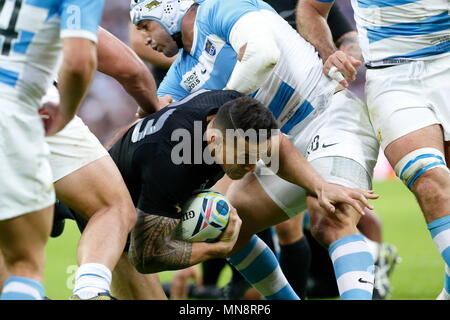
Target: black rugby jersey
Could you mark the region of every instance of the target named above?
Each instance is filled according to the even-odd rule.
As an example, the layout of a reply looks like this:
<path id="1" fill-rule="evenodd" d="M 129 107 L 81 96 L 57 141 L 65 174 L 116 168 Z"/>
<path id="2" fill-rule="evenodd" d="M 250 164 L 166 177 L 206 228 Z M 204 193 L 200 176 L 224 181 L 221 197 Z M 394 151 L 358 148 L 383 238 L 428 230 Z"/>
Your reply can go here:
<path id="1" fill-rule="evenodd" d="M 203 157 L 199 152 L 203 153 L 208 144 L 202 139 L 206 128 L 208 115 L 215 114 L 224 103 L 242 96 L 238 91 L 224 90 L 195 92 L 179 102 L 174 103 L 155 113 L 144 118 L 130 128 L 125 134 L 110 150 L 111 156 L 120 170 L 136 207 L 149 214 L 158 215 L 175 218 L 181 218 L 179 207 L 192 195 L 195 190 L 212 187 L 224 174 L 221 166 L 215 163 L 211 164 L 205 163 Z M 191 146 L 186 154 L 180 146 L 180 142 L 189 141 Z M 185 160 L 180 162 L 180 156 Z M 181 135 L 186 138 L 180 140 Z"/>

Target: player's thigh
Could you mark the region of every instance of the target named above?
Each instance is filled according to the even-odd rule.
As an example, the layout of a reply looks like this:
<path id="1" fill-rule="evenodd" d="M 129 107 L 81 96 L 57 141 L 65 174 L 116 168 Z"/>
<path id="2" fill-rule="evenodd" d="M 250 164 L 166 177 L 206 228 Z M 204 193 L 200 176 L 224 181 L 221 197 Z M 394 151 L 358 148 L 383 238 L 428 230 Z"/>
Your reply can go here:
<path id="1" fill-rule="evenodd" d="M 58 199 L 60 200 L 76 211 L 81 213 L 88 219 L 99 210 L 116 206 L 120 206 L 124 204 L 130 208 L 132 204 L 131 198 L 120 173 L 114 162 L 110 156 L 105 156 L 90 163 L 62 178 L 55 183 L 55 187 Z"/>
<path id="2" fill-rule="evenodd" d="M 450 86 L 443 77 L 440 82 L 445 84 L 448 88 L 440 88 L 433 85 L 440 73 L 432 70 L 430 62 L 422 61 L 417 61 L 409 63 L 378 70 L 368 70 L 367 75 L 366 88 L 367 102 L 373 126 L 381 145 L 388 159 L 393 167 L 407 154 L 417 149 L 424 148 L 433 148 L 443 153 L 444 132 L 448 131 L 450 116 L 444 96 L 446 91 L 450 91 Z M 447 93 L 449 99 L 450 94 Z"/>

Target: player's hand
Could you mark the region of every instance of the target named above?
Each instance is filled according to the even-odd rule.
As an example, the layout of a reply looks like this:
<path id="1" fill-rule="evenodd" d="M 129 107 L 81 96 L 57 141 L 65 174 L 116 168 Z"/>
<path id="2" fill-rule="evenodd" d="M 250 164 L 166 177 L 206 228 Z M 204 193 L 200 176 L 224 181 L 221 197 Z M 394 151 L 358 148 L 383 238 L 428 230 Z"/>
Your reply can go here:
<path id="1" fill-rule="evenodd" d="M 64 117 L 60 110 L 60 105 L 53 102 L 47 102 L 39 109 L 39 113 L 42 119 L 44 126 L 45 132 L 45 136 L 50 136 L 55 134 L 64 128 L 71 119 L 68 119 Z"/>
<path id="2" fill-rule="evenodd" d="M 317 193 L 317 197 L 320 205 L 322 207 L 331 213 L 334 213 L 336 209 L 334 205 L 341 204 L 347 204 L 353 207 L 356 211 L 362 215 L 365 215 L 364 210 L 367 208 L 373 210 L 373 206 L 369 203 L 368 199 L 377 199 L 379 196 L 370 190 L 365 190 L 345 187 L 337 184 L 325 183 Z"/>
<path id="3" fill-rule="evenodd" d="M 325 61 L 323 69 L 324 74 L 333 79 L 339 82 L 343 87 L 348 88 L 348 81 L 356 79 L 357 70 L 355 69 L 363 63 L 361 61 L 353 57 L 348 55 L 342 51 L 336 51 Z"/>
<path id="4" fill-rule="evenodd" d="M 166 95 L 162 97 L 158 97 L 158 110 L 160 110 L 167 106 L 168 105 L 173 102 L 173 99 L 171 95 Z M 135 118 L 141 119 L 151 114 L 145 111 L 139 106 L 135 115 L 137 117 Z"/>
<path id="5" fill-rule="evenodd" d="M 242 222 L 242 221 L 238 215 L 235 208 L 232 208 L 230 214 L 230 219 L 228 225 L 225 230 L 216 243 L 220 248 L 219 250 L 220 254 L 218 257 L 227 257 L 228 253 L 230 253 L 234 246 L 238 238 Z"/>
<path id="6" fill-rule="evenodd" d="M 195 281 L 197 288 L 203 288 L 203 280 L 200 274 L 199 270 L 198 265 L 195 265 L 190 267 L 176 271 L 170 285 L 170 295 L 171 299 L 187 299 L 189 292 L 189 280 L 192 279 Z"/>

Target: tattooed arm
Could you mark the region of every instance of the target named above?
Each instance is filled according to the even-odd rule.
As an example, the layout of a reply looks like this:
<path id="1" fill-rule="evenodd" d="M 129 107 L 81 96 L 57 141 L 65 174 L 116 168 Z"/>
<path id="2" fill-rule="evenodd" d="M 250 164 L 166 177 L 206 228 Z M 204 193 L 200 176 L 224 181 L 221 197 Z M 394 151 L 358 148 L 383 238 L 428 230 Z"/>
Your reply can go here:
<path id="1" fill-rule="evenodd" d="M 140 273 L 156 273 L 161 271 L 182 269 L 199 263 L 212 258 L 222 258 L 227 256 L 234 246 L 240 229 L 241 221 L 235 211 L 230 215 L 230 223 L 219 241 L 214 243 L 198 242 L 188 242 L 177 238 L 176 229 L 181 220 L 166 217 L 148 214 L 138 209 L 138 220 L 136 225 L 131 234 L 131 242 L 129 254 L 129 258 L 132 263 Z"/>

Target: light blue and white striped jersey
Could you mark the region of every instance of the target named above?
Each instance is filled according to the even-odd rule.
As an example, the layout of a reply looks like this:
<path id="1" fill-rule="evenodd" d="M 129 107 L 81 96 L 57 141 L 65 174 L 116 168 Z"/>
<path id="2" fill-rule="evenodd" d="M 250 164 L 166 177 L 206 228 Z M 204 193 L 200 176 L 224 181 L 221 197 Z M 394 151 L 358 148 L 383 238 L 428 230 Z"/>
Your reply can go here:
<path id="1" fill-rule="evenodd" d="M 85 38 L 96 42 L 98 27 L 103 9 L 104 0 L 0 0 L 0 97 L 14 102 L 37 107 L 49 86 L 55 78 L 62 56 L 62 43 L 61 38 L 70 37 Z"/>
<path id="2" fill-rule="evenodd" d="M 364 57 L 370 65 L 395 64 L 397 59 L 404 59 L 423 60 L 450 53 L 450 0 L 352 0 L 353 9 Z"/>
<path id="3" fill-rule="evenodd" d="M 237 54 L 231 46 L 229 40 L 230 33 L 235 23 L 244 15 L 249 12 L 258 11 L 265 15 L 266 20 L 273 30 L 275 39 L 281 53 L 280 59 L 268 80 L 252 96 L 267 106 L 273 113 L 281 125 L 283 132 L 288 133 L 297 132 L 302 122 L 312 113 L 315 108 L 326 104 L 326 99 L 333 93 L 337 83 L 327 79 L 322 72 L 322 61 L 313 47 L 301 37 L 298 33 L 265 2 L 258 0 L 200 0 L 195 21 L 193 46 L 191 52 L 180 50 L 178 58 L 172 65 L 158 90 L 159 97 L 170 93 L 175 100 L 179 100 L 187 95 L 200 89 L 222 89 L 226 86 L 235 65 Z"/>

